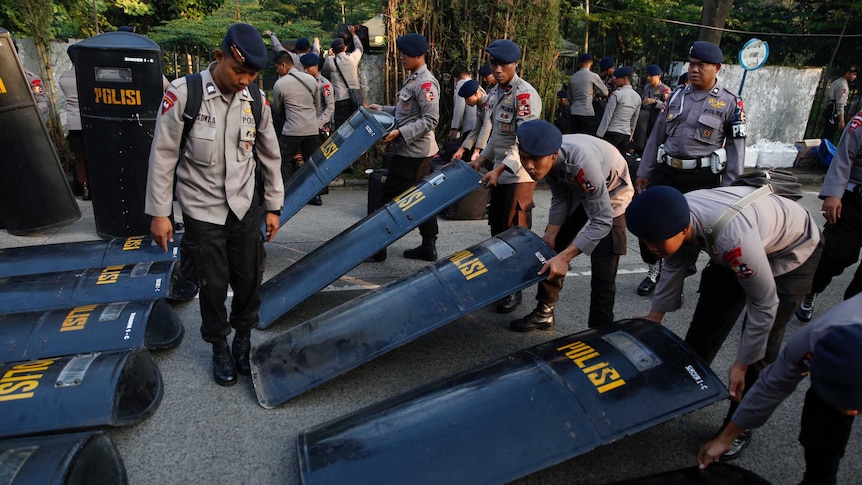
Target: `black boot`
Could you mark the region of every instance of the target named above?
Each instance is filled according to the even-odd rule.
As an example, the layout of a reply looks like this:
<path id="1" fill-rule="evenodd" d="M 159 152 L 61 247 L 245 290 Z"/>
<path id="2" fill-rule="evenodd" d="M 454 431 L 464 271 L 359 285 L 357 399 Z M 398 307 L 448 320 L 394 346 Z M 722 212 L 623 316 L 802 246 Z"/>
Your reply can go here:
<path id="1" fill-rule="evenodd" d="M 221 340 L 213 343 L 213 375 L 216 383 L 222 386 L 231 386 L 236 383 L 237 377 L 230 351 L 226 339 Z"/>
<path id="2" fill-rule="evenodd" d="M 81 184 L 82 200 L 87 201 L 91 200 L 91 196 L 88 184 L 88 182 L 82 182 Z"/>
<path id="3" fill-rule="evenodd" d="M 251 345 L 250 344 L 250 330 L 241 331 L 237 330 L 232 343 L 231 353 L 236 370 L 236 372 L 242 375 L 250 375 L 250 367 L 249 358 Z"/>
<path id="4" fill-rule="evenodd" d="M 387 248 L 384 248 L 373 255 L 367 259 L 366 258 L 366 262 L 382 262 L 386 260 L 387 256 Z"/>
<path id="5" fill-rule="evenodd" d="M 527 332 L 535 330 L 547 330 L 552 331 L 554 328 L 554 313 L 553 315 L 554 303 L 548 304 L 538 303 L 537 307 L 529 314 L 525 317 L 510 322 L 510 329 L 517 332 Z"/>
<path id="6" fill-rule="evenodd" d="M 418 259 L 433 262 L 437 260 L 436 241 L 436 237 L 430 236 L 423 236 L 421 245 L 413 249 L 404 250 L 403 256 L 409 259 Z"/>
<path id="7" fill-rule="evenodd" d="M 320 196 L 321 195 L 316 195 L 311 199 L 309 200 L 308 205 L 318 206 L 322 206 L 322 200 Z"/>
<path id="8" fill-rule="evenodd" d="M 505 297 L 497 302 L 496 309 L 497 312 L 503 314 L 509 313 L 513 311 L 521 304 L 522 300 L 522 293 L 520 290 L 516 292 Z"/>

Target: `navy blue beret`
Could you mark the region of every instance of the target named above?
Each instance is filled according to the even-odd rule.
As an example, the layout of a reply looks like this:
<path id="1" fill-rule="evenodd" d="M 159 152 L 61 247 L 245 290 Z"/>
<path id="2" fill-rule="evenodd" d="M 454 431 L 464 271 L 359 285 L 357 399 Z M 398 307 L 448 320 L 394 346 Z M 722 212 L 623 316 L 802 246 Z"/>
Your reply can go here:
<path id="1" fill-rule="evenodd" d="M 590 61 L 594 60 L 592 54 L 588 53 L 583 53 L 585 54 L 581 54 L 578 58 L 578 63 L 582 63 L 586 61 Z"/>
<path id="2" fill-rule="evenodd" d="M 858 70 L 856 66 L 854 65 L 852 65 L 846 68 L 845 73 L 847 72 L 858 73 Z"/>
<path id="3" fill-rule="evenodd" d="M 268 60 L 268 52 L 259 32 L 255 27 L 245 23 L 234 23 L 228 29 L 223 39 L 221 47 L 225 53 L 232 56 L 241 66 L 255 71 L 259 71 L 265 68 Z"/>
<path id="4" fill-rule="evenodd" d="M 489 76 L 492 72 L 491 67 L 489 63 L 485 63 L 479 70 L 478 72 L 481 77 Z"/>
<path id="5" fill-rule="evenodd" d="M 848 410 L 862 410 L 862 375 L 859 371 L 862 367 L 862 354 L 859 350 L 862 346 L 862 325 L 858 324 L 834 327 L 816 343 L 810 365 L 811 386 L 820 398 L 837 409 Z"/>
<path id="6" fill-rule="evenodd" d="M 520 150 L 537 157 L 541 157 L 553 154 L 561 147 L 562 141 L 562 133 L 556 126 L 544 120 L 531 120 L 519 125 L 517 129 L 517 137 Z"/>
<path id="7" fill-rule="evenodd" d="M 692 46 L 689 53 L 690 58 L 697 58 L 704 62 L 714 64 L 720 64 L 724 62 L 722 51 L 718 46 L 710 42 L 704 41 L 695 41 Z"/>
<path id="8" fill-rule="evenodd" d="M 612 57 L 606 56 L 607 57 L 602 57 L 599 63 L 599 67 L 601 71 L 603 71 L 615 66 L 615 61 Z"/>
<path id="9" fill-rule="evenodd" d="M 464 83 L 458 91 L 458 95 L 464 98 L 469 97 L 473 95 L 478 91 L 479 85 L 478 81 L 471 79 Z"/>
<path id="10" fill-rule="evenodd" d="M 339 37 L 332 40 L 331 47 L 333 49 L 345 46 L 344 39 Z"/>
<path id="11" fill-rule="evenodd" d="M 319 56 L 313 52 L 309 52 L 301 56 L 300 59 L 301 64 L 306 67 L 315 66 L 319 64 Z"/>
<path id="12" fill-rule="evenodd" d="M 686 228 L 692 222 L 687 201 L 682 193 L 673 187 L 665 186 L 652 186 L 633 199 L 626 211 L 625 216 L 627 227 L 630 232 L 644 241 L 656 243 L 666 241 Z"/>
<path id="13" fill-rule="evenodd" d="M 647 66 L 645 70 L 647 75 L 650 76 L 656 75 L 660 75 L 662 74 L 662 70 L 658 65 L 652 64 Z"/>
<path id="14" fill-rule="evenodd" d="M 117 28 L 118 33 L 119 32 L 134 32 L 134 28 L 130 26 L 126 25 L 124 25 Z"/>
<path id="15" fill-rule="evenodd" d="M 614 70 L 613 75 L 613 77 L 620 78 L 626 77 L 630 77 L 632 75 L 633 71 L 634 70 L 630 67 L 626 66 Z"/>
<path id="16" fill-rule="evenodd" d="M 295 48 L 300 51 L 305 51 L 309 49 L 310 47 L 310 43 L 308 39 L 304 37 L 300 37 L 296 42 Z"/>
<path id="17" fill-rule="evenodd" d="M 487 46 L 486 53 L 493 59 L 502 63 L 510 63 L 519 61 L 521 56 L 521 51 L 517 44 L 508 39 L 498 39 Z"/>
<path id="18" fill-rule="evenodd" d="M 396 44 L 399 50 L 406 55 L 412 57 L 418 57 L 426 53 L 429 47 L 426 38 L 420 34 L 412 33 L 396 38 Z"/>

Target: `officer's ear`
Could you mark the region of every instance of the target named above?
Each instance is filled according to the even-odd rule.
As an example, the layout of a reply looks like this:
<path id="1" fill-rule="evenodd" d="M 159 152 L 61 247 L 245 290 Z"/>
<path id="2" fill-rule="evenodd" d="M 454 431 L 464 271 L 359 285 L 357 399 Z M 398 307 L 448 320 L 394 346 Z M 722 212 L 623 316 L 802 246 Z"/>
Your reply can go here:
<path id="1" fill-rule="evenodd" d="M 722 64 L 716 64 L 716 72 L 719 72 L 722 66 Z"/>
<path id="2" fill-rule="evenodd" d="M 223 51 L 219 48 L 217 48 L 214 52 L 215 61 L 220 63 L 223 59 L 224 55 Z"/>

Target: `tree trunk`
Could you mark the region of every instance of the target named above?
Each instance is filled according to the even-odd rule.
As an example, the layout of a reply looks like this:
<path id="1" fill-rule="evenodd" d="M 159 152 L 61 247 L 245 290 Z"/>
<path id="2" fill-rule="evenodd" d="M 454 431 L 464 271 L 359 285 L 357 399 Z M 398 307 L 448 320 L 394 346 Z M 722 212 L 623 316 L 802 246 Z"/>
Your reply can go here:
<path id="1" fill-rule="evenodd" d="M 721 30 L 709 28 L 707 26 L 722 28 L 725 26 L 725 22 L 733 4 L 733 0 L 704 0 L 703 4 L 701 20 L 701 25 L 705 26 L 700 28 L 698 39 L 711 42 L 719 46 L 723 35 Z"/>

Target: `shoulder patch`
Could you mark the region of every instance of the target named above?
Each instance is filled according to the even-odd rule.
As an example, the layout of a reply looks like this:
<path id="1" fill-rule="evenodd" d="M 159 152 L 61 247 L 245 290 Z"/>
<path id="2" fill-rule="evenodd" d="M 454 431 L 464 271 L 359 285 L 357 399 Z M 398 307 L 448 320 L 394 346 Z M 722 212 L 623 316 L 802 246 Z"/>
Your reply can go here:
<path id="1" fill-rule="evenodd" d="M 591 194 L 595 192 L 596 186 L 592 184 L 592 182 L 586 178 L 585 174 L 583 169 L 580 169 L 576 176 L 576 180 L 587 194 Z"/>
<path id="2" fill-rule="evenodd" d="M 174 105 L 177 100 L 176 95 L 172 91 L 168 90 L 163 97 L 161 113 L 164 114 Z"/>
<path id="3" fill-rule="evenodd" d="M 528 92 L 524 93 L 522 93 L 517 95 L 516 97 L 519 101 L 524 100 L 528 100 L 530 97 L 530 93 Z"/>
<path id="4" fill-rule="evenodd" d="M 848 129 L 849 132 L 851 132 L 858 128 L 862 123 L 862 111 L 861 111 L 855 115 L 850 121 Z"/>
<path id="5" fill-rule="evenodd" d="M 740 247 L 736 247 L 726 252 L 723 258 L 724 262 L 728 264 L 733 271 L 735 272 L 738 279 L 747 279 L 753 277 L 755 274 L 754 270 L 741 260 L 742 255 L 742 251 Z"/>
<path id="6" fill-rule="evenodd" d="M 432 83 L 430 82 L 426 82 L 422 84 L 421 83 L 421 88 L 426 91 L 431 89 L 432 85 Z"/>

